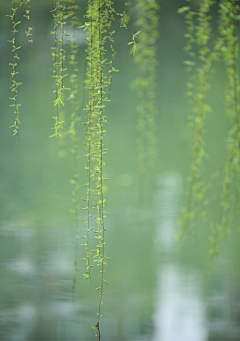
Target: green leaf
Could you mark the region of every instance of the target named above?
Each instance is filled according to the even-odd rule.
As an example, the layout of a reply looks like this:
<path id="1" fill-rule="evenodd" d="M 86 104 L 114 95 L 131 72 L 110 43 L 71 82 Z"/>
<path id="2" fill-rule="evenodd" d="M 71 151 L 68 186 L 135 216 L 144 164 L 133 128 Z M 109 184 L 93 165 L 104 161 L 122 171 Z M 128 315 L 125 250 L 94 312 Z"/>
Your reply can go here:
<path id="1" fill-rule="evenodd" d="M 189 11 L 189 6 L 186 6 L 179 8 L 177 11 L 178 14 L 181 14 L 187 11 Z"/>

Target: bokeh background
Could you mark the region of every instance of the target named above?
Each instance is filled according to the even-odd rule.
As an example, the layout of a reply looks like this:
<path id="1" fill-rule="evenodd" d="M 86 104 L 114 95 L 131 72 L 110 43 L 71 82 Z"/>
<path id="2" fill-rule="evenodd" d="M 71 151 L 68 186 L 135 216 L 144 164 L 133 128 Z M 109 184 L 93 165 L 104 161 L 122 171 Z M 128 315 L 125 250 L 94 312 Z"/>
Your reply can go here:
<path id="1" fill-rule="evenodd" d="M 104 303 L 102 307 L 101 330 L 102 340 L 175 341 L 240 340 L 240 295 L 239 236 L 237 228 L 233 228 L 227 240 L 220 241 L 220 255 L 211 262 L 208 257 L 209 243 L 207 226 L 199 222 L 197 244 L 191 236 L 182 243 L 177 243 L 176 239 L 182 207 L 184 206 L 191 161 L 191 132 L 188 125 L 189 107 L 186 92 L 187 75 L 182 62 L 187 58 L 183 49 L 186 43 L 184 18 L 176 12 L 180 6 L 185 5 L 185 1 L 160 1 L 160 36 L 158 49 L 157 112 L 156 120 L 158 156 L 153 174 L 154 186 L 148 186 L 150 174 L 146 174 L 140 191 L 137 170 L 136 141 L 138 134 L 136 129 L 138 100 L 132 84 L 139 72 L 129 52 L 130 31 L 116 29 L 115 42 L 116 57 L 114 63 L 119 72 L 113 76 L 111 100 L 106 109 L 108 124 L 104 143 L 108 151 L 105 160 L 105 173 L 108 178 L 105 195 L 106 199 L 106 209 L 110 214 L 106 219 L 106 253 L 111 258 L 106 269 L 106 277 L 109 282 L 105 287 Z M 22 47 L 19 53 L 18 78 L 23 84 L 18 91 L 18 98 L 21 105 L 20 143 L 9 128 L 14 122 L 13 110 L 9 105 L 11 79 L 12 45 L 6 41 L 11 39 L 11 20 L 5 16 L 11 13 L 11 1 L 1 0 L 0 9 L 0 173 L 0 266 L 1 270 L 0 289 L 0 340 L 94 340 L 94 331 L 91 326 L 96 320 L 99 298 L 95 288 L 98 284 L 99 275 L 93 271 L 93 284 L 83 280 L 82 272 L 86 269 L 83 261 L 84 249 L 79 254 L 81 270 L 78 275 L 75 299 L 71 294 L 74 252 L 74 228 L 71 222 L 71 179 L 73 175 L 73 157 L 70 151 L 71 145 L 67 137 L 61 141 L 49 137 L 52 133 L 54 110 L 54 82 L 51 71 L 52 63 L 51 48 L 54 44 L 52 14 L 53 0 L 32 1 L 31 23 L 33 27 L 33 42 L 30 52 L 25 34 L 27 23 L 24 19 L 16 39 Z M 227 148 L 227 120 L 224 113 L 224 95 L 226 78 L 222 65 L 217 63 L 216 72 L 211 77 L 211 89 L 207 100 L 214 108 L 207 121 L 206 141 L 209 156 L 205 164 L 207 177 L 222 164 Z M 85 47 L 84 33 L 79 29 L 79 76 L 80 98 L 84 100 L 82 84 L 84 71 Z M 133 1 L 129 25 L 135 30 L 136 13 Z M 79 174 L 86 178 L 84 157 L 79 162 Z M 80 14 L 86 10 L 86 2 L 82 0 Z M 85 234 L 85 225 L 80 223 L 80 234 Z M 85 128 L 79 125 L 79 136 L 83 136 Z M 79 190 L 80 199 L 85 196 L 84 187 Z M 84 155 L 84 146 L 80 144 L 79 155 Z M 119 9 L 124 8 L 124 1 L 118 1 Z M 66 126 L 70 125 L 69 117 L 65 117 Z M 219 203 L 212 207 L 217 212 Z M 85 217 L 82 211 L 80 221 Z M 66 41 L 65 48 L 70 49 Z M 81 111 L 82 123 L 84 115 Z"/>

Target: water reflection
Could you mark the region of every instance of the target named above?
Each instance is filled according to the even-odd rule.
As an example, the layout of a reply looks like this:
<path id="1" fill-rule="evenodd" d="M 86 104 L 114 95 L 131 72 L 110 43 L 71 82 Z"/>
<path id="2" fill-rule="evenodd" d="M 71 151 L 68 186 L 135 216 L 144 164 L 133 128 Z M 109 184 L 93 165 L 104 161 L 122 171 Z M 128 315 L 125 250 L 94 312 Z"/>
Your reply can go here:
<path id="1" fill-rule="evenodd" d="M 156 202 L 160 204 L 160 209 L 156 231 L 155 245 L 160 252 L 163 260 L 158 266 L 155 311 L 153 317 L 153 322 L 154 330 L 152 336 L 152 341 L 162 341 L 189 340 L 193 341 L 240 340 L 240 311 L 239 294 L 240 290 L 238 278 L 231 270 L 231 263 L 228 252 L 223 253 L 212 263 L 208 262 L 208 268 L 207 272 L 197 270 L 197 267 L 183 267 L 178 260 L 180 249 L 176 243 L 175 236 L 177 228 L 177 218 L 179 207 L 179 201 L 182 188 L 181 178 L 178 174 L 172 173 L 160 179 L 158 185 L 158 192 Z M 191 257 L 191 251 L 187 255 Z M 205 292 L 202 291 L 204 286 Z"/>
<path id="2" fill-rule="evenodd" d="M 117 243 L 113 242 L 116 254 L 122 250 L 122 238 L 126 235 L 124 231 L 128 230 L 129 248 L 124 249 L 126 259 L 122 258 L 108 271 L 112 278 L 104 305 L 104 316 L 102 322 L 103 340 L 160 341 L 211 341 L 215 340 L 236 341 L 240 339 L 239 319 L 240 315 L 239 292 L 239 284 L 231 273 L 228 258 L 224 260 L 220 257 L 214 272 L 206 276 L 196 267 L 182 266 L 178 260 L 181 251 L 175 240 L 179 202 L 182 189 L 181 177 L 176 174 L 169 174 L 159 180 L 156 202 L 160 206 L 156 220 L 155 242 L 156 254 L 160 260 L 156 273 L 157 282 L 155 292 L 150 282 L 152 274 L 144 276 L 150 263 L 149 259 L 144 263 L 152 244 L 148 246 L 147 237 L 150 232 L 144 230 L 137 236 L 134 231 L 139 227 L 133 225 L 133 213 L 125 212 L 111 214 L 111 242 L 119 238 L 119 251 Z M 0 317 L 0 340 L 92 340 L 95 336 L 90 324 L 95 323 L 96 301 L 92 287 L 86 292 L 81 281 L 75 303 L 72 299 L 71 289 L 73 250 L 71 242 L 72 231 L 63 226 L 44 228 L 24 221 L 14 225 L 3 223 L 0 229 L 1 258 L 0 263 L 1 270 L 0 301 L 1 308 Z M 203 293 L 203 283 L 205 283 L 205 292 Z M 119 228 L 123 228 L 122 237 Z M 150 216 L 147 212 L 147 222 Z M 123 276 L 128 271 L 127 278 Z M 136 254 L 142 255 L 141 259 Z"/>
<path id="3" fill-rule="evenodd" d="M 68 240 L 70 236 L 61 232 L 59 237 L 59 231 L 54 231 L 55 233 L 47 231 L 40 233 L 36 230 L 25 228 L 18 226 L 6 229 L 6 226 L 3 225 L 0 230 L 2 245 L 8 245 L 9 254 L 1 258 L 2 278 L 5 285 L 1 287 L 1 294 L 2 298 L 1 303 L 0 323 L 1 329 L 0 336 L 0 340 L 65 340 L 76 337 L 71 332 L 71 324 L 75 324 L 75 314 L 79 313 L 80 306 L 78 302 L 72 302 L 72 298 L 70 294 L 70 287 L 72 263 L 68 248 L 66 247 L 60 251 L 58 249 L 61 244 L 64 237 Z"/>
<path id="4" fill-rule="evenodd" d="M 154 324 L 155 328 L 152 340 L 157 341 L 173 341 L 178 340 L 183 341 L 187 340 L 198 341 L 206 341 L 208 333 L 205 315 L 205 307 L 201 295 L 200 288 L 198 284 L 198 277 L 192 273 L 188 274 L 183 272 L 176 266 L 166 265 L 161 270 L 158 283 L 158 287 L 160 292 L 154 316 Z"/>
<path id="5" fill-rule="evenodd" d="M 177 247 L 175 237 L 177 225 L 177 219 L 179 204 L 179 200 L 182 189 L 181 177 L 177 174 L 170 174 L 159 180 L 159 188 L 158 197 L 161 203 L 160 209 L 159 224 L 156 231 L 156 243 L 165 255 L 166 262 L 159 266 L 158 272 L 157 289 L 157 298 L 155 312 L 153 317 L 154 325 L 154 332 L 152 338 L 153 341 L 183 341 L 187 340 L 196 341 L 206 341 L 208 332 L 206 326 L 205 309 L 201 296 L 201 289 L 199 285 L 201 278 L 193 272 L 187 272 L 183 270 L 171 260 L 170 254 L 179 251 Z"/>
<path id="6" fill-rule="evenodd" d="M 228 259 L 221 258 L 215 270 L 214 276 L 212 276 L 209 286 L 210 294 L 207 299 L 208 318 L 209 328 L 210 326 L 209 340 L 240 340 L 240 292 L 239 280 L 236 280 L 235 274 L 231 274 L 231 265 Z"/>

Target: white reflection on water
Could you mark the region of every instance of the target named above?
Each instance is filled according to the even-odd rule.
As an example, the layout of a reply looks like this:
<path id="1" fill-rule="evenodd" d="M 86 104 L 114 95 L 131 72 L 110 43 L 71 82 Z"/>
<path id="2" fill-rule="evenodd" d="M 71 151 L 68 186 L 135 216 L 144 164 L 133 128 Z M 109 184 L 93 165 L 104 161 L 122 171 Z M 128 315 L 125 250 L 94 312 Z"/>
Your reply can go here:
<path id="1" fill-rule="evenodd" d="M 35 265 L 32 260 L 26 257 L 22 257 L 22 258 L 12 260 L 14 261 L 9 262 L 7 266 L 9 270 L 14 271 L 15 271 L 24 275 L 33 275 L 37 272 L 36 271 Z"/>
<path id="2" fill-rule="evenodd" d="M 176 265 L 169 261 L 170 254 L 176 252 L 177 248 L 175 238 L 177 225 L 178 203 L 182 185 L 180 176 L 177 174 L 170 174 L 159 180 L 159 188 L 157 202 L 161 202 L 159 221 L 156 231 L 156 242 L 167 257 L 165 264 L 159 267 L 158 273 L 157 290 L 157 297 L 153 319 L 154 330 L 153 332 L 152 341 L 189 341 L 203 341 L 207 340 L 208 334 L 205 318 L 205 309 L 201 299 L 201 294 L 200 287 L 198 283 L 198 276 L 194 273 L 188 273 L 183 271 Z"/>
<path id="3" fill-rule="evenodd" d="M 180 271 L 176 266 L 166 265 L 161 271 L 161 275 L 159 276 L 158 287 L 160 294 L 156 306 L 156 310 L 154 314 L 154 328 L 153 341 L 183 341 L 187 340 L 196 341 L 206 341 L 208 333 L 206 327 L 204 307 L 201 301 L 200 291 L 197 285 L 197 276 L 191 275 L 187 275 Z"/>

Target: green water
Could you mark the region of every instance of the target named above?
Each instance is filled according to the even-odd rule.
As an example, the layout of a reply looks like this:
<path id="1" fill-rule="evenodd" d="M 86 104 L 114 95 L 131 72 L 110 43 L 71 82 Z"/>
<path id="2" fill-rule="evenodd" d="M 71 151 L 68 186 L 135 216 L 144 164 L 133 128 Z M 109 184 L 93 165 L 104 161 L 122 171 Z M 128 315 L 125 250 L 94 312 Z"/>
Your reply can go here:
<path id="1" fill-rule="evenodd" d="M 105 172 L 107 177 L 106 208 L 110 215 L 106 219 L 106 252 L 111 259 L 106 269 L 106 277 L 110 284 L 105 286 L 104 303 L 102 307 L 101 330 L 102 340 L 196 341 L 215 340 L 240 340 L 239 234 L 236 229 L 220 244 L 220 256 L 210 264 L 207 253 L 209 248 L 207 227 L 199 224 L 199 242 L 193 246 L 191 237 L 179 246 L 175 240 L 181 208 L 184 204 L 187 178 L 190 165 L 190 132 L 187 119 L 189 112 L 188 104 L 185 94 L 186 75 L 182 63 L 185 57 L 183 50 L 185 42 L 183 38 L 184 26 L 182 18 L 176 14 L 176 6 L 171 2 L 172 7 L 163 4 L 161 35 L 159 50 L 157 117 L 158 155 L 153 176 L 155 185 L 151 187 L 149 174 L 139 183 L 137 176 L 136 147 L 136 111 L 137 99 L 131 84 L 138 72 L 126 45 L 132 39 L 128 31 L 122 30 L 115 46 L 117 53 L 114 66 L 121 71 L 114 75 L 111 100 L 106 109 L 108 124 L 105 145 L 107 149 Z M 20 52 L 19 77 L 24 85 L 19 88 L 19 100 L 21 104 L 20 144 L 9 128 L 13 124 L 14 114 L 9 105 L 11 78 L 8 63 L 12 62 L 11 45 L 5 41 L 11 38 L 9 23 L 1 12 L 0 45 L 0 104 L 1 116 L 0 139 L 1 171 L 0 186 L 0 255 L 1 278 L 0 285 L 0 340 L 94 340 L 94 331 L 91 326 L 96 320 L 99 296 L 95 290 L 99 282 L 99 274 L 93 271 L 93 284 L 83 280 L 81 273 L 85 268 L 81 260 L 85 250 L 80 251 L 79 259 L 81 268 L 78 277 L 75 300 L 71 294 L 74 252 L 74 229 L 71 223 L 71 184 L 73 160 L 68 139 L 61 146 L 56 139 L 49 139 L 55 113 L 52 106 L 54 85 L 51 76 L 51 49 L 53 45 L 51 19 L 42 3 L 41 11 L 36 5 L 32 18 L 34 41 L 29 58 L 28 47 L 23 34 L 18 37 L 23 48 Z M 223 98 L 218 94 L 224 91 L 224 76 L 221 72 L 213 77 L 210 101 L 215 108 L 208 121 L 207 138 L 210 158 L 206 161 L 210 172 L 223 160 L 226 147 L 226 119 L 223 114 Z M 85 47 L 82 43 L 79 55 L 79 76 L 81 80 L 84 67 Z M 80 159 L 80 174 L 85 179 L 84 159 Z M 80 198 L 85 197 L 84 188 L 80 189 Z M 85 234 L 85 226 L 81 223 L 81 234 Z M 80 134 L 84 135 L 84 127 L 80 127 Z M 80 152 L 84 152 L 84 146 L 80 146 Z"/>

